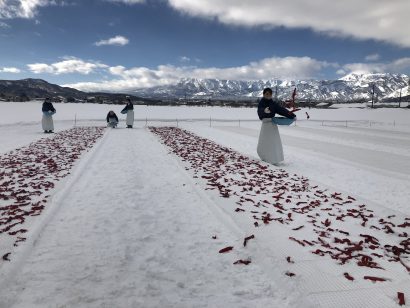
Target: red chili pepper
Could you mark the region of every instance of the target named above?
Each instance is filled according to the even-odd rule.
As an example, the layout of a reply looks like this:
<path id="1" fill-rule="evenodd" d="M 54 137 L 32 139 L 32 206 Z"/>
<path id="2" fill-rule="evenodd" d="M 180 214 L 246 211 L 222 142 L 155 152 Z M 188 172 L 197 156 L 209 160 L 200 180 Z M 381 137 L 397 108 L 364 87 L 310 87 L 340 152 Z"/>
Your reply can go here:
<path id="1" fill-rule="evenodd" d="M 344 277 L 349 280 L 353 281 L 355 279 L 346 272 L 345 274 L 344 272 Z"/>
<path id="2" fill-rule="evenodd" d="M 256 237 L 253 235 L 246 237 L 243 242 L 243 244 L 244 248 L 247 244 L 247 243 L 250 239 L 254 239 Z"/>
<path id="3" fill-rule="evenodd" d="M 405 305 L 405 300 L 404 293 L 400 292 L 397 293 L 397 294 L 399 302 L 400 307 L 401 306 Z"/>
<path id="4" fill-rule="evenodd" d="M 9 257 L 11 253 L 5 253 L 7 254 L 3 255 L 2 259 L 5 261 L 10 261 Z"/>
<path id="5" fill-rule="evenodd" d="M 289 237 L 289 239 L 294 241 L 298 243 L 303 246 L 305 246 L 305 243 L 301 241 L 296 239 L 297 238 L 291 237 Z"/>
<path id="6" fill-rule="evenodd" d="M 293 263 L 295 262 L 293 261 L 292 261 L 290 256 L 289 255 L 286 259 L 288 263 L 294 264 Z"/>
<path id="7" fill-rule="evenodd" d="M 234 264 L 236 265 L 237 264 L 242 264 L 247 265 L 251 263 L 251 260 L 238 260 L 233 263 Z"/>
<path id="8" fill-rule="evenodd" d="M 231 251 L 233 248 L 233 246 L 230 246 L 226 247 L 220 250 L 219 253 L 225 253 Z"/>
<path id="9" fill-rule="evenodd" d="M 389 279 L 378 277 L 368 276 L 364 276 L 365 281 L 366 280 L 370 280 L 374 282 L 383 282 L 388 280 Z"/>

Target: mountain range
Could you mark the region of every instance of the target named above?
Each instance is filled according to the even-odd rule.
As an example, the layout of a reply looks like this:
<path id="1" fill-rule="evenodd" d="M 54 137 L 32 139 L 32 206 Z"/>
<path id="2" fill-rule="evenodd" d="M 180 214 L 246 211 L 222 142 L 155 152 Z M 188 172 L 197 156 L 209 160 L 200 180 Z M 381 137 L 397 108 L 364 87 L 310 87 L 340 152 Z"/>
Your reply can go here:
<path id="1" fill-rule="evenodd" d="M 410 83 L 409 76 L 402 74 L 379 73 L 381 74 L 350 74 L 335 80 L 279 80 L 275 79 L 252 81 L 186 78 L 180 79 L 176 84 L 156 87 L 136 89 L 127 93 L 134 100 L 158 100 L 195 99 L 204 100 L 253 100 L 261 96 L 264 88 L 271 87 L 280 100 L 287 100 L 291 98 L 293 90 L 297 88 L 297 99 L 301 101 L 311 101 L 315 102 L 330 101 L 335 103 L 340 102 L 367 101 L 371 99 L 373 90 L 376 99 L 390 101 L 398 99 L 401 91 L 402 99 L 410 99 Z M 66 98 L 83 99 L 92 96 L 103 97 L 109 101 L 121 100 L 125 94 L 115 93 L 89 93 L 49 83 L 41 79 L 29 79 L 19 80 L 0 80 L 0 98 L 23 96 L 33 99 L 48 96 L 61 96 Z"/>
<path id="2" fill-rule="evenodd" d="M 151 88 L 138 89 L 133 92 L 136 96 L 155 98 L 175 98 L 198 99 L 202 98 L 207 99 L 247 99 L 261 97 L 264 88 L 269 87 L 276 91 L 279 99 L 284 100 L 290 99 L 295 86 L 297 89 L 297 99 L 307 101 L 331 101 L 335 102 L 356 101 L 366 101 L 371 99 L 374 84 L 374 95 L 380 99 L 387 97 L 391 98 L 391 95 L 397 95 L 402 88 L 402 97 L 410 96 L 408 90 L 409 80 L 409 76 L 402 74 L 386 74 L 350 74 L 336 80 L 282 80 L 272 79 L 268 80 L 248 81 L 209 79 L 198 79 L 190 78 L 182 79 L 175 85 L 160 86 Z"/>

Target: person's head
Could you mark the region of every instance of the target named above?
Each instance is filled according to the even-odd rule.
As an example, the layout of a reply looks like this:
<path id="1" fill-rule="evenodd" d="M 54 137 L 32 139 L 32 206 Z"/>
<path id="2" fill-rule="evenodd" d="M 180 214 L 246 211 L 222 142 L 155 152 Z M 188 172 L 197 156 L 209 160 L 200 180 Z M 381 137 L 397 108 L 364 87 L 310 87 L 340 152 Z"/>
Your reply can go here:
<path id="1" fill-rule="evenodd" d="M 51 102 L 51 98 L 49 97 L 45 97 L 45 102 Z"/>
<path id="2" fill-rule="evenodd" d="M 263 91 L 263 97 L 267 99 L 271 99 L 272 97 L 272 93 L 273 93 L 271 88 L 265 88 Z"/>
<path id="3" fill-rule="evenodd" d="M 113 115 L 114 113 L 113 109 L 112 111 L 111 109 L 109 112 L 110 115 Z"/>

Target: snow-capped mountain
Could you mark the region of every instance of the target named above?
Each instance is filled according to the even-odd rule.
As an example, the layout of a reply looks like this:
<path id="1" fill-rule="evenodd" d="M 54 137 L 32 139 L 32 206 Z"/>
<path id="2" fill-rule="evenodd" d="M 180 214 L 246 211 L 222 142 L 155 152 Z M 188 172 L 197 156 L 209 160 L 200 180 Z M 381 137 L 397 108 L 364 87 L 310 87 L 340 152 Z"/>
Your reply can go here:
<path id="1" fill-rule="evenodd" d="M 175 85 L 162 86 L 150 88 L 139 89 L 132 93 L 144 97 L 167 98 L 198 98 L 225 99 L 254 98 L 262 96 L 262 90 L 266 87 L 270 87 L 275 91 L 277 85 L 278 93 L 278 97 L 285 100 L 290 98 L 294 88 L 297 87 L 297 98 L 300 100 L 308 100 L 319 101 L 328 100 L 337 101 L 368 100 L 371 96 L 373 84 L 375 85 L 375 95 L 380 99 L 387 96 L 400 89 L 409 85 L 409 76 L 402 74 L 350 74 L 336 80 L 277 80 L 273 79 L 267 80 L 249 81 L 187 78 L 181 80 Z"/>
<path id="2" fill-rule="evenodd" d="M 400 97 L 400 93 L 401 95 L 403 97 L 401 98 L 410 96 L 410 85 L 396 90 L 386 96 L 385 99 L 392 99 Z"/>

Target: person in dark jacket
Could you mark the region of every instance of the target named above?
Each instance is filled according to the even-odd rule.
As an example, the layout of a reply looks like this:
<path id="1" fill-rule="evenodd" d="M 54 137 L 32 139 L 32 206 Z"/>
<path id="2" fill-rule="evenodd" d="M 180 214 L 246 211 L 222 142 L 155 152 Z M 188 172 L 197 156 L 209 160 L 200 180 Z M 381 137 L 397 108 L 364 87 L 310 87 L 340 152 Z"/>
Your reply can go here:
<path id="1" fill-rule="evenodd" d="M 277 125 L 272 122 L 272 118 L 277 114 L 281 115 L 287 118 L 294 119 L 296 115 L 272 100 L 272 90 L 266 87 L 263 91 L 263 98 L 259 101 L 257 113 L 262 123 L 257 147 L 257 152 L 261 160 L 276 165 L 284 160 L 283 149 L 279 132 Z"/>
<path id="2" fill-rule="evenodd" d="M 42 120 L 42 127 L 45 133 L 53 133 L 54 129 L 53 120 L 52 116 L 56 113 L 56 111 L 51 102 L 51 99 L 48 97 L 46 97 L 43 103 L 42 108 L 43 115 Z"/>
<path id="3" fill-rule="evenodd" d="M 109 111 L 106 118 L 108 128 L 109 127 L 115 128 L 117 125 L 119 121 L 117 116 L 113 110 Z"/>
<path id="4" fill-rule="evenodd" d="M 127 128 L 131 128 L 133 127 L 134 119 L 134 108 L 132 103 L 130 97 L 127 96 L 126 99 L 127 102 L 125 107 L 124 108 L 121 112 L 123 114 L 127 114 L 126 121 Z"/>
<path id="5" fill-rule="evenodd" d="M 263 91 L 263 98 L 260 99 L 257 112 L 260 120 L 264 119 L 265 118 L 272 118 L 274 117 L 276 113 L 285 117 L 292 119 L 296 117 L 296 115 L 280 105 L 275 101 L 273 101 L 272 96 L 272 90 L 269 88 L 265 88 Z"/>

